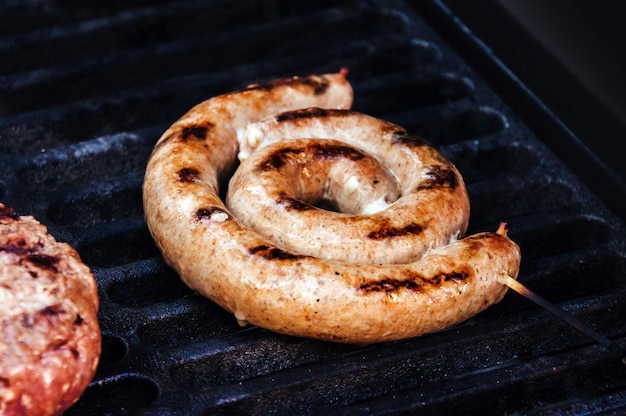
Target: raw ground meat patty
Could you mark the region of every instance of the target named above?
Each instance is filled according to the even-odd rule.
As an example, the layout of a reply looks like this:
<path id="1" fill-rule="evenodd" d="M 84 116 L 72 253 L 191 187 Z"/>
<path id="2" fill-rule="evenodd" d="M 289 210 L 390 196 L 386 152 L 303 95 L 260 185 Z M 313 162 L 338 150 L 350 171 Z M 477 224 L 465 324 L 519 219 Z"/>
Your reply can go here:
<path id="1" fill-rule="evenodd" d="M 0 415 L 43 415 L 60 414 L 77 400 L 94 375 L 101 351 L 101 334 L 97 318 L 98 304 L 97 286 L 93 275 L 88 267 L 82 263 L 77 252 L 67 244 L 58 242 L 47 232 L 47 228 L 30 216 L 19 216 L 0 203 Z"/>

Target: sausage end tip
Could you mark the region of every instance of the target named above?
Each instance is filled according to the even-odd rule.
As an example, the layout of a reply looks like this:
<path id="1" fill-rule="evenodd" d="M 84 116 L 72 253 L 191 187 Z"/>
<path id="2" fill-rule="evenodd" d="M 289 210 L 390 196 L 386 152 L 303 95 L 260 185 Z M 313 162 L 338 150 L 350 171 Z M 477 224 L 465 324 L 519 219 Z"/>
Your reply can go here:
<path id="1" fill-rule="evenodd" d="M 500 222 L 499 226 L 496 232 L 499 235 L 506 237 L 508 233 L 509 229 L 508 225 L 506 222 L 502 221 L 503 222 Z"/>

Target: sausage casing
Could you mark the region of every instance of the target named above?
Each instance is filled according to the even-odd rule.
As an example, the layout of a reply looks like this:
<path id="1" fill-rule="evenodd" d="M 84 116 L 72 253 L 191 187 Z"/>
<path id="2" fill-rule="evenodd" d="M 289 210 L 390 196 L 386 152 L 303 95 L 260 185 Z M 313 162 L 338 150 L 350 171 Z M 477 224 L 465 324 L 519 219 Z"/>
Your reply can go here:
<path id="1" fill-rule="evenodd" d="M 436 247 L 429 247 L 419 259 L 403 264 L 356 264 L 339 260 L 325 259 L 283 248 L 244 224 L 225 204 L 220 195 L 220 188 L 236 165 L 237 154 L 245 150 L 243 132 L 249 124 L 285 111 L 307 108 L 349 108 L 353 94 L 342 73 L 306 78 L 284 80 L 213 98 L 197 106 L 170 127 L 157 143 L 147 166 L 144 184 L 144 205 L 147 224 L 165 259 L 191 288 L 208 297 L 234 314 L 240 322 L 248 322 L 280 333 L 341 342 L 365 344 L 406 338 L 439 330 L 469 318 L 502 298 L 507 289 L 498 280 L 505 275 L 517 277 L 520 259 L 519 248 L 503 232 L 479 234 Z"/>

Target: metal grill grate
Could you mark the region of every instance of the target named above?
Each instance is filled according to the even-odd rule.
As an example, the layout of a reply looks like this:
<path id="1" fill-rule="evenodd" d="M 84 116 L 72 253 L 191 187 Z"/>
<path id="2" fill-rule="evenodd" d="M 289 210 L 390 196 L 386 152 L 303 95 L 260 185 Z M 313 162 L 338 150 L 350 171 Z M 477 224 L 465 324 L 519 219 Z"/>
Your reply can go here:
<path id="1" fill-rule="evenodd" d="M 0 134 L 0 200 L 23 214 L 35 214 L 59 239 L 73 244 L 96 275 L 100 287 L 103 354 L 95 380 L 68 414 L 312 414 L 392 414 L 417 411 L 421 414 L 512 413 L 561 414 L 601 414 L 626 408 L 626 368 L 607 351 L 514 294 L 473 319 L 441 333 L 393 343 L 363 347 L 347 346 L 277 335 L 256 328 L 240 329 L 231 315 L 187 289 L 161 259 L 142 218 L 141 187 L 147 157 L 160 133 L 189 108 L 208 97 L 255 82 L 287 75 L 317 73 L 349 67 L 356 109 L 401 124 L 433 142 L 456 163 L 467 182 L 472 204 L 470 232 L 494 230 L 501 219 L 510 222 L 510 236 L 520 244 L 524 258 L 519 280 L 611 338 L 623 342 L 626 332 L 625 226 L 561 162 L 526 125 L 412 8 L 400 1 L 334 2 L 241 1 L 115 2 L 31 1 L 0 5 Z"/>

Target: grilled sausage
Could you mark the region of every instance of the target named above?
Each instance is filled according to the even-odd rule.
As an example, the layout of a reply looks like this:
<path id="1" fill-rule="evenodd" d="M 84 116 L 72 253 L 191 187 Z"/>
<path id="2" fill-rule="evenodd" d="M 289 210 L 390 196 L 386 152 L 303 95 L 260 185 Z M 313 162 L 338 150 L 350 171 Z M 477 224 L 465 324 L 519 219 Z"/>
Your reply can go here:
<path id="1" fill-rule="evenodd" d="M 243 132 L 249 124 L 285 111 L 311 107 L 348 109 L 353 95 L 343 73 L 306 78 L 284 80 L 213 98 L 197 106 L 170 127 L 157 143 L 148 163 L 144 184 L 144 204 L 147 224 L 165 259 L 191 288 L 208 297 L 234 314 L 241 323 L 248 322 L 277 332 L 339 342 L 364 344 L 405 338 L 436 331 L 469 318 L 502 298 L 507 289 L 498 281 L 505 275 L 517 277 L 520 259 L 519 247 L 507 238 L 504 227 L 494 233 L 479 234 L 436 247 L 429 247 L 421 258 L 402 264 L 356 264 L 341 260 L 325 259 L 287 249 L 247 226 L 227 207 L 220 195 L 220 188 L 235 165 L 238 151 L 242 159 L 248 158 L 246 146 L 256 147 L 255 138 L 243 138 Z M 456 186 L 445 187 L 463 215 L 462 181 L 452 166 L 430 147 L 393 125 L 393 131 L 403 131 L 381 147 L 399 146 L 401 154 L 428 154 L 435 164 L 447 168 L 446 175 L 440 175 L 436 169 L 423 168 L 427 183 L 457 182 Z M 418 180 L 407 165 L 387 168 L 398 176 L 400 196 L 392 205 L 403 205 L 407 190 L 420 188 L 414 183 L 403 184 L 404 176 Z M 466 219 L 455 219 L 454 233 L 464 226 Z M 426 192 L 441 198 L 441 192 L 431 189 Z"/>
<path id="2" fill-rule="evenodd" d="M 253 153 L 250 161 L 245 159 L 230 182 L 227 204 L 236 217 L 282 247 L 302 254 L 354 263 L 407 263 L 420 259 L 427 250 L 449 243 L 465 233 L 469 217 L 469 199 L 461 176 L 453 164 L 422 139 L 394 124 L 352 111 L 309 108 L 282 113 L 249 126 L 241 146 L 245 153 Z M 371 206 L 390 206 L 370 215 L 340 215 L 335 212 L 314 209 L 309 205 L 292 201 L 314 200 L 320 193 L 310 195 L 315 183 L 329 176 L 330 166 L 336 166 L 338 160 L 351 160 L 355 163 L 370 160 L 364 155 L 371 155 L 397 179 L 401 197 L 381 204 L 381 196 L 353 193 L 342 198 L 366 209 Z M 395 183 L 377 165 L 361 172 L 366 176 L 356 182 L 378 181 L 377 186 L 389 184 L 384 196 L 395 193 Z M 308 150 L 298 147 L 293 140 L 301 137 L 339 140 L 340 144 L 323 141 L 308 145 Z M 254 152 L 251 143 L 258 147 L 274 142 L 270 150 Z M 277 177 L 287 170 L 292 171 L 280 181 Z M 310 160 L 323 162 L 317 170 Z M 312 186 L 301 186 L 303 180 L 310 182 Z"/>

